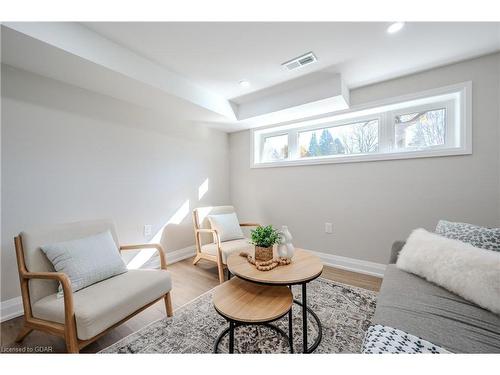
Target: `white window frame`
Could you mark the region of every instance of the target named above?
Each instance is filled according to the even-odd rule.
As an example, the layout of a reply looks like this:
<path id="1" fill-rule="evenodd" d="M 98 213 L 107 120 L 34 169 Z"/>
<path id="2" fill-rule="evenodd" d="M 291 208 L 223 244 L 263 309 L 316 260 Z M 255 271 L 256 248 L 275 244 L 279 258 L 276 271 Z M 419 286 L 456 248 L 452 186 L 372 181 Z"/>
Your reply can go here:
<path id="1" fill-rule="evenodd" d="M 298 144 L 298 138 L 300 132 L 311 131 L 341 126 L 345 126 L 363 122 L 366 122 L 374 120 L 378 121 L 379 135 L 381 130 L 382 122 L 382 118 L 381 114 L 375 114 L 371 115 L 367 115 L 358 117 L 354 117 L 347 120 L 342 120 L 329 122 L 324 124 L 318 125 L 312 127 L 304 126 L 299 128 L 295 131 L 291 131 L 292 135 Z M 335 155 L 322 156 L 302 158 L 299 156 L 300 150 L 297 148 L 292 151 L 294 151 L 295 160 L 314 160 L 318 158 L 334 158 L 347 156 L 372 155 L 376 153 L 364 154 Z"/>
<path id="2" fill-rule="evenodd" d="M 259 154 L 261 158 L 264 152 L 264 149 L 265 139 L 268 138 L 279 136 L 288 135 L 288 132 L 286 132 L 280 131 L 282 132 L 265 133 L 261 136 L 259 144 Z M 288 136 L 288 154 L 286 159 L 268 162 L 266 163 L 270 163 L 281 162 L 286 160 L 290 160 L 290 136 Z"/>
<path id="3" fill-rule="evenodd" d="M 354 106 L 347 110 L 337 112 L 336 114 L 312 119 L 258 128 L 251 131 L 250 168 L 260 168 L 303 165 L 372 161 L 447 156 L 472 154 L 472 85 L 470 81 L 394 98 L 386 99 L 360 106 Z M 308 131 L 361 122 L 368 120 L 378 120 L 379 128 L 379 151 L 375 153 L 322 156 L 301 158 L 299 154 L 298 139 L 299 132 Z M 396 115 L 446 108 L 446 145 L 419 150 L 395 150 L 394 133 L 395 119 Z M 272 136 L 283 135 L 288 133 L 288 158 L 283 160 L 268 162 L 259 162 L 263 149 L 263 139 Z"/>
<path id="4" fill-rule="evenodd" d="M 446 113 L 445 138 L 445 145 L 437 145 L 424 150 L 415 150 L 418 151 L 425 151 L 437 149 L 450 149 L 455 147 L 456 141 L 456 136 L 457 132 L 456 125 L 455 101 L 451 99 L 444 101 L 439 101 L 428 104 L 403 108 L 388 112 L 387 114 L 388 120 L 385 125 L 388 126 L 388 138 L 391 148 L 391 152 L 398 152 L 395 146 L 395 123 L 397 115 L 401 115 L 419 112 L 426 112 L 436 110 L 445 109 Z M 411 152 L 409 151 L 398 151 L 401 152 Z"/>

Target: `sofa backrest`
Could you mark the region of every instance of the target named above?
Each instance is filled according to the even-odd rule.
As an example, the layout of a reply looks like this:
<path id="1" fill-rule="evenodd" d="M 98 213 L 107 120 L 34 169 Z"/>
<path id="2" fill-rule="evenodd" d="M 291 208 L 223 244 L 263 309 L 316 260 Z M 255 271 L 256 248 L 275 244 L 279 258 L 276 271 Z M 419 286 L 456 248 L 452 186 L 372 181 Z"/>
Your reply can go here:
<path id="1" fill-rule="evenodd" d="M 391 251 L 390 259 L 389 260 L 389 264 L 394 264 L 396 263 L 400 252 L 404 246 L 405 245 L 405 241 L 395 241 L 392 246 Z"/>
<path id="2" fill-rule="evenodd" d="M 84 221 L 55 225 L 47 228 L 25 231 L 20 233 L 24 254 L 24 259 L 28 272 L 53 272 L 54 268 L 43 252 L 40 247 L 45 245 L 78 239 L 103 232 L 110 231 L 118 248 L 119 245 L 113 220 L 96 220 L 92 221 Z M 30 301 L 33 303 L 49 295 L 57 292 L 58 282 L 53 280 L 38 280 L 32 279 L 29 283 Z"/>
<path id="3" fill-rule="evenodd" d="M 194 227 L 198 229 L 211 229 L 210 223 L 208 219 L 208 215 L 226 214 L 235 212 L 234 207 L 229 205 L 224 206 L 200 207 L 193 210 L 193 215 Z M 200 234 L 200 244 L 202 245 L 214 242 L 213 236 L 210 234 Z"/>

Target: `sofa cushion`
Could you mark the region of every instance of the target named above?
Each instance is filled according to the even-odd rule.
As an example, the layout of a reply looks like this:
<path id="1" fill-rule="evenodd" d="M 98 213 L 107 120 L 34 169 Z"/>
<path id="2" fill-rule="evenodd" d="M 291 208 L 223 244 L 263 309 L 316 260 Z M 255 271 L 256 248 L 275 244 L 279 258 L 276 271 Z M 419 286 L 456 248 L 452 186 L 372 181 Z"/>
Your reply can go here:
<path id="1" fill-rule="evenodd" d="M 232 212 L 227 214 L 207 215 L 212 229 L 214 229 L 218 231 L 220 241 L 228 241 L 240 239 L 244 239 L 244 235 L 241 229 L 236 213 Z"/>
<path id="2" fill-rule="evenodd" d="M 85 340 L 91 338 L 120 321 L 132 313 L 170 291 L 172 287 L 170 272 L 163 270 L 131 270 L 127 272 L 92 285 L 73 294 L 78 339 Z M 56 294 L 52 294 L 34 303 L 32 307 L 34 317 L 64 324 L 64 300 L 56 297 Z"/>
<path id="3" fill-rule="evenodd" d="M 396 264 L 398 268 L 420 276 L 449 290 L 474 303 L 495 313 L 500 314 L 500 252 L 493 251 L 477 248 L 471 245 L 457 240 L 449 239 L 422 229 L 415 229 L 408 238 L 405 245 L 400 253 Z"/>
<path id="4" fill-rule="evenodd" d="M 395 265 L 388 265 L 385 272 L 381 290 L 377 298 L 377 305 L 372 324 L 379 324 L 393 327 L 422 338 L 455 353 L 500 353 L 500 316 L 490 312 L 450 292 L 419 277 L 398 269 Z"/>
<path id="5" fill-rule="evenodd" d="M 70 278 L 72 290 L 74 292 L 93 284 L 122 273 L 127 272 L 127 268 L 114 241 L 110 231 L 109 231 L 78 239 L 46 245 L 42 245 L 41 249 L 53 265 L 55 270 L 66 274 Z M 59 285 L 59 293 L 62 297 L 62 287 Z"/>
<path id="6" fill-rule="evenodd" d="M 119 242 L 118 242 L 113 221 L 111 220 L 95 220 L 93 221 L 83 221 L 56 225 L 24 231 L 20 234 L 27 268 L 31 272 L 54 272 L 54 267 L 39 247 L 46 244 L 68 241 L 104 232 L 109 230 L 117 247 Z M 29 281 L 30 300 L 33 303 L 44 297 L 57 292 L 58 282 L 54 280 L 47 280 L 33 279 Z"/>
<path id="7" fill-rule="evenodd" d="M 250 244 L 249 240 L 245 238 L 245 239 L 234 240 L 232 241 L 221 242 L 221 250 L 222 260 L 225 265 L 227 260 L 227 259 L 232 253 L 246 252 L 253 256 L 254 252 L 254 245 Z M 201 251 L 210 255 L 217 256 L 217 244 L 214 243 L 201 246 Z"/>
<path id="8" fill-rule="evenodd" d="M 500 228 L 491 228 L 483 227 L 466 223 L 455 222 L 451 222 L 444 220 L 440 220 L 437 225 L 435 231 L 438 234 L 448 238 L 462 241 L 470 244 L 476 247 L 489 250 L 500 251 Z"/>
<path id="9" fill-rule="evenodd" d="M 194 218 L 196 227 L 204 229 L 212 229 L 210 222 L 208 218 L 209 215 L 213 215 L 226 214 L 235 212 L 234 206 L 209 206 L 207 207 L 203 207 L 195 208 L 193 211 Z M 200 236 L 201 245 L 208 244 L 214 242 L 214 236 L 210 233 L 200 233 L 199 238 Z"/>
<path id="10" fill-rule="evenodd" d="M 443 353 L 448 354 L 450 352 L 428 341 L 398 329 L 391 327 L 377 324 L 369 327 L 364 337 L 362 353 L 367 354 L 438 354 Z"/>

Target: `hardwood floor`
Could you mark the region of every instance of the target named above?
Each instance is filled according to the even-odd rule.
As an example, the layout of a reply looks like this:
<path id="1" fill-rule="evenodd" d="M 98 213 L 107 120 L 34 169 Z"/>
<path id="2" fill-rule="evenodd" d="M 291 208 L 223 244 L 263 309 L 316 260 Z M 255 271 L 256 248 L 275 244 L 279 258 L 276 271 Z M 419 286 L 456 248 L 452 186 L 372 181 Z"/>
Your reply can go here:
<path id="1" fill-rule="evenodd" d="M 172 296 L 174 309 L 178 308 L 200 295 L 218 285 L 218 277 L 217 268 L 214 263 L 201 260 L 197 266 L 192 266 L 192 258 L 167 266 L 173 278 L 173 285 Z M 41 352 L 66 352 L 65 342 L 60 338 L 37 331 L 31 332 L 20 345 L 14 342 L 22 323 L 22 316 L 0 324 L 1 335 L 0 346 L 2 352 Z M 114 343 L 154 321 L 165 316 L 165 306 L 162 300 L 139 314 L 82 350 L 83 353 L 95 353 Z M 355 286 L 375 291 L 379 290 L 382 279 L 375 277 L 325 266 L 322 276 L 328 279 Z"/>

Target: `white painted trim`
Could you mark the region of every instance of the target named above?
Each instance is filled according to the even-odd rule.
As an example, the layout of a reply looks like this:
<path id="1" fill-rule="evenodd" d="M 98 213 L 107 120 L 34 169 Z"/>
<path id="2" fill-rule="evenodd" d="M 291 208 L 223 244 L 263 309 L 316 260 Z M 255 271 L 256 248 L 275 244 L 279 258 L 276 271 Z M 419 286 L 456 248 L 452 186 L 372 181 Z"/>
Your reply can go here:
<path id="1" fill-rule="evenodd" d="M 22 300 L 21 296 L 20 296 L 1 302 L 0 317 L 0 323 L 14 318 L 23 315 L 24 311 L 23 310 Z"/>
<path id="2" fill-rule="evenodd" d="M 24 313 L 21 296 L 10 299 L 1 302 L 0 317 L 0 323 L 20 316 Z M 166 253 L 167 265 L 172 264 L 191 257 L 195 255 L 196 250 L 194 245 L 185 248 L 170 252 Z M 158 265 L 159 268 L 159 262 Z"/>
<path id="3" fill-rule="evenodd" d="M 193 245 L 185 248 L 170 252 L 167 252 L 166 255 L 167 265 L 172 264 L 191 257 L 195 255 L 196 253 L 196 247 Z"/>
<path id="4" fill-rule="evenodd" d="M 309 250 L 307 250 L 321 259 L 325 265 L 332 267 L 346 270 L 369 275 L 378 277 L 383 278 L 386 266 L 387 265 L 383 264 L 377 263 L 358 259 L 340 256 L 326 253 Z"/>
<path id="5" fill-rule="evenodd" d="M 386 265 L 378 263 L 351 258 L 316 251 L 306 250 L 318 256 L 323 261 L 324 265 L 346 270 L 379 277 L 383 277 L 385 271 Z M 9 320 L 19 316 L 23 315 L 22 299 L 20 296 L 1 302 L 0 322 Z M 189 247 L 166 253 L 167 260 L 167 264 L 172 264 L 191 257 L 195 255 L 195 246 L 189 246 Z"/>
<path id="6" fill-rule="evenodd" d="M 416 93 L 377 101 L 352 107 L 347 110 L 300 121 L 257 128 L 250 131 L 251 142 L 250 153 L 250 168 L 270 168 L 307 165 L 347 163 L 359 162 L 452 156 L 472 154 L 472 81 L 459 83 Z M 409 109 L 417 105 L 432 108 L 435 103 L 443 100 L 453 100 L 456 104 L 457 117 L 453 125 L 460 135 L 460 139 L 456 141 L 457 145 L 451 145 L 422 150 L 408 151 L 380 151 L 375 153 L 325 156 L 310 158 L 298 158 L 297 150 L 290 149 L 290 136 L 296 137 L 298 131 L 302 131 L 347 124 L 362 119 L 367 119 L 379 117 L 383 114 L 390 114 L 396 110 Z M 289 134 L 289 159 L 272 162 L 260 162 L 261 146 L 263 135 Z M 388 119 L 381 126 L 387 126 Z"/>
<path id="7" fill-rule="evenodd" d="M 157 89 L 169 95 L 181 98 L 198 106 L 219 114 L 233 121 L 237 119 L 229 100 L 166 68 L 104 37 L 81 24 L 74 22 L 6 22 L 4 26 L 85 60 Z M 57 79 L 65 82 L 71 82 L 59 75 Z"/>
<path id="8" fill-rule="evenodd" d="M 333 157 L 319 157 L 308 159 L 298 160 L 286 160 L 277 162 L 259 163 L 254 163 L 251 167 L 252 169 L 297 166 L 311 165 L 332 164 L 346 163 L 367 162 L 395 160 L 440 157 L 466 155 L 472 154 L 472 151 L 464 147 L 457 147 L 455 148 L 431 149 L 419 151 L 394 152 L 352 155 L 340 155 Z"/>
<path id="9" fill-rule="evenodd" d="M 359 116 L 363 116 L 380 112 L 379 107 L 383 107 L 396 105 L 398 108 L 402 103 L 416 101 L 417 104 L 432 103 L 435 97 L 444 96 L 455 93 L 461 92 L 465 89 L 465 94 L 472 95 L 472 80 L 462 82 L 409 94 L 406 94 L 388 98 L 381 99 L 365 103 L 352 106 L 348 109 L 302 119 L 287 122 L 280 124 L 273 124 L 251 129 L 252 132 L 269 132 L 289 130 L 298 127 L 306 127 L 330 123 L 332 119 L 339 120 L 351 119 Z M 467 104 L 471 104 L 472 98 L 466 98 Z M 469 112 L 472 108 L 466 108 Z"/>

